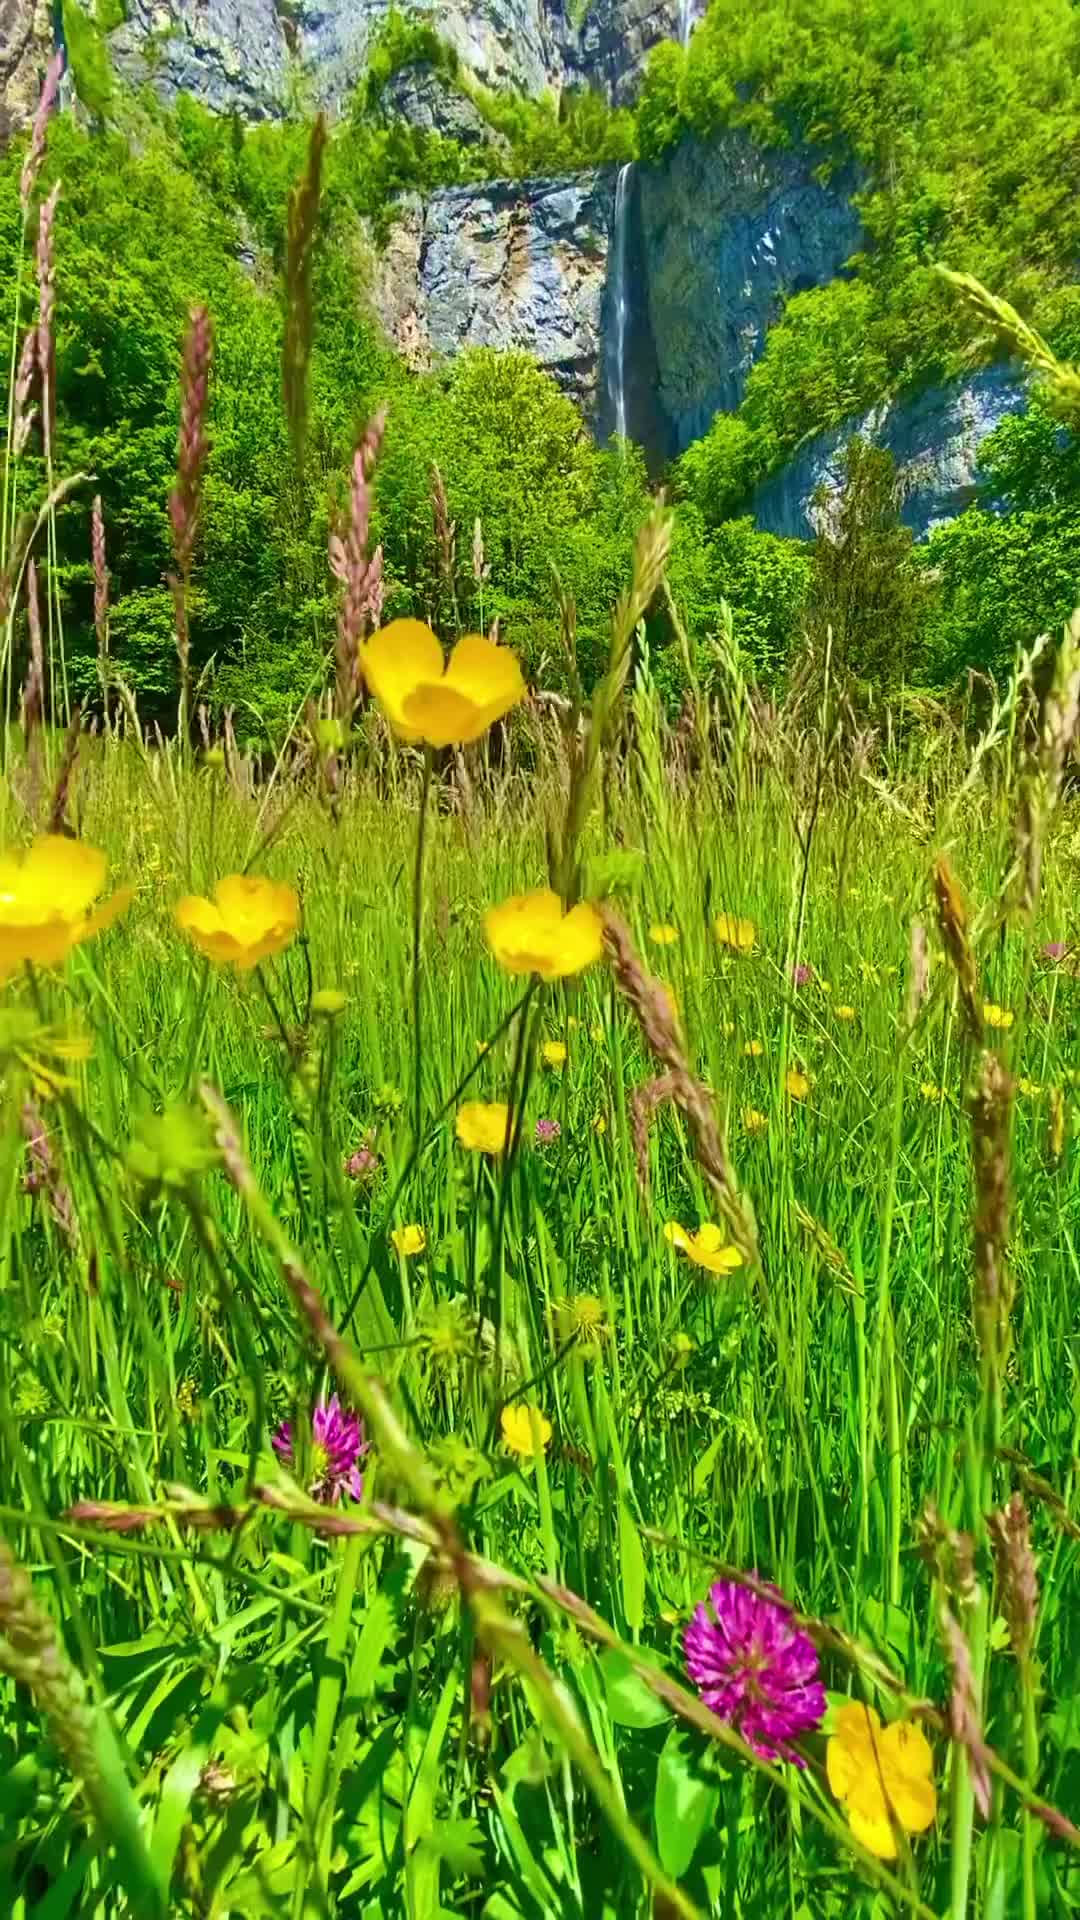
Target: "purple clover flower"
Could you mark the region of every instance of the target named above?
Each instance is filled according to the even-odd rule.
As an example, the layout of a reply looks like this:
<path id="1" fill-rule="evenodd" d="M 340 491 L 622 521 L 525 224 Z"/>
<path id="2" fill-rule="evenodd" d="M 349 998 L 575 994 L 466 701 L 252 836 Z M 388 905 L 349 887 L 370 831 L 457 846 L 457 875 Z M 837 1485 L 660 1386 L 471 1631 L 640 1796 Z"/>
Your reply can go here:
<path id="1" fill-rule="evenodd" d="M 1048 942 L 1042 947 L 1040 958 L 1055 963 L 1060 962 L 1065 956 L 1068 950 L 1066 941 L 1054 940 Z"/>
<path id="2" fill-rule="evenodd" d="M 344 1161 L 345 1171 L 353 1180 L 362 1181 L 371 1180 L 378 1171 L 380 1164 L 379 1156 L 366 1144 L 362 1144 Z"/>
<path id="3" fill-rule="evenodd" d="M 719 1580 L 712 1585 L 707 1602 L 699 1604 L 683 1638 L 688 1670 L 706 1706 L 733 1727 L 762 1759 L 787 1760 L 800 1767 L 806 1764 L 791 1742 L 821 1725 L 826 1709 L 825 1691 L 819 1677 L 818 1652 L 809 1636 L 793 1624 L 791 1611 L 778 1593 L 774 1600 L 734 1581 Z"/>
<path id="4" fill-rule="evenodd" d="M 535 1143 L 539 1147 L 551 1144 L 561 1136 L 561 1126 L 558 1120 L 547 1118 L 539 1118 L 536 1123 L 535 1132 Z"/>
<path id="5" fill-rule="evenodd" d="M 814 970 L 811 964 L 807 962 L 800 962 L 793 969 L 792 977 L 794 986 L 800 988 L 810 983 L 814 977 Z"/>
<path id="6" fill-rule="evenodd" d="M 327 1505 L 333 1504 L 347 1493 L 353 1500 L 361 1500 L 364 1482 L 357 1463 L 369 1449 L 362 1423 L 357 1415 L 343 1411 L 336 1393 L 328 1403 L 317 1403 L 312 1412 L 312 1454 L 313 1480 L 309 1490 L 311 1497 Z M 273 1436 L 271 1444 L 279 1459 L 291 1471 L 296 1466 L 292 1422 L 283 1421 Z"/>

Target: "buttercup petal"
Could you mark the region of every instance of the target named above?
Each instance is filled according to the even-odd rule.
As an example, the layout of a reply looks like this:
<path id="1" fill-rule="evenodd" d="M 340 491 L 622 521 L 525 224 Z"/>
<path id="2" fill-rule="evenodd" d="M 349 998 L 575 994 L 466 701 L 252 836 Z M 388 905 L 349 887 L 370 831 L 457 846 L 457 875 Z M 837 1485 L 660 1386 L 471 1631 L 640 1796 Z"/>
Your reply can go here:
<path id="1" fill-rule="evenodd" d="M 18 890 L 29 906 L 36 906 L 46 914 L 72 919 L 83 914 L 104 888 L 107 870 L 106 858 L 100 850 L 62 835 L 47 835 L 34 840 L 25 857 Z"/>
<path id="2" fill-rule="evenodd" d="M 445 680 L 419 685 L 405 696 L 401 710 L 406 725 L 414 731 L 414 737 L 421 738 L 435 748 L 465 744 L 481 736 L 487 727 L 482 708 L 475 706 L 465 695 L 449 686 Z"/>
<path id="3" fill-rule="evenodd" d="M 404 710 L 406 698 L 422 684 L 438 683 L 443 678 L 444 662 L 442 647 L 431 629 L 424 622 L 403 617 L 378 630 L 359 649 L 360 666 L 370 690 L 380 702 L 395 732 L 407 741 L 423 737 L 415 725 L 407 720 Z"/>
<path id="4" fill-rule="evenodd" d="M 477 634 L 470 634 L 463 637 L 452 650 L 446 673 L 446 686 L 467 699 L 472 706 L 485 714 L 485 727 L 491 724 L 526 696 L 526 688 L 517 659 L 511 650 Z"/>

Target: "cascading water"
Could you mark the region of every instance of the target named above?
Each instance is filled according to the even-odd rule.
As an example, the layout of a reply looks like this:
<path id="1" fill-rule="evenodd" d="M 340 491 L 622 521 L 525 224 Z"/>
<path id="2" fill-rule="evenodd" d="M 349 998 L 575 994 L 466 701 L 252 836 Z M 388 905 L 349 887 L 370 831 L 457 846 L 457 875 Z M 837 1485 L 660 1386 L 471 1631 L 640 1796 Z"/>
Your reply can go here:
<path id="1" fill-rule="evenodd" d="M 680 43 L 684 48 L 688 45 L 696 16 L 695 0 L 679 0 L 679 37 Z"/>
<path id="2" fill-rule="evenodd" d="M 616 180 L 611 251 L 611 271 L 613 306 L 613 348 L 610 386 L 615 435 L 625 438 L 627 434 L 626 384 L 626 342 L 628 311 L 627 258 L 627 233 L 631 183 L 633 168 L 632 163 L 626 163 L 619 168 Z"/>

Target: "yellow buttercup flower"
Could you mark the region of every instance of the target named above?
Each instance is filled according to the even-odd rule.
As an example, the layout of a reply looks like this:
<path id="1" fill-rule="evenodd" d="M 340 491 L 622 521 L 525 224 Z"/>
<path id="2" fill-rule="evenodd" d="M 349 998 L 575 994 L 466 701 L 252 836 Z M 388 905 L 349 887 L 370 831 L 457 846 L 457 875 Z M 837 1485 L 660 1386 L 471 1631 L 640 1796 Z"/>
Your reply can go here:
<path id="1" fill-rule="evenodd" d="M 411 1258 L 425 1251 L 426 1247 L 426 1233 L 422 1225 L 410 1224 L 393 1229 L 390 1235 L 393 1246 L 401 1258 Z"/>
<path id="2" fill-rule="evenodd" d="M 944 1096 L 944 1089 L 935 1083 L 929 1081 L 925 1081 L 920 1084 L 920 1091 L 922 1098 L 930 1104 L 939 1104 Z"/>
<path id="3" fill-rule="evenodd" d="M 499 1419 L 504 1443 L 510 1451 L 523 1457 L 530 1458 L 546 1450 L 553 1431 L 551 1424 L 539 1409 L 521 1404 L 504 1407 Z"/>
<path id="4" fill-rule="evenodd" d="M 565 1064 L 567 1057 L 567 1048 L 561 1041 L 550 1040 L 543 1043 L 541 1050 L 542 1056 L 546 1064 L 556 1069 L 560 1068 Z"/>
<path id="5" fill-rule="evenodd" d="M 1021 1096 L 1031 1098 L 1039 1096 L 1042 1091 L 1041 1085 L 1022 1075 L 1016 1082 L 1016 1090 Z"/>
<path id="6" fill-rule="evenodd" d="M 438 748 L 478 741 L 491 725 L 525 697 L 526 687 L 516 658 L 510 650 L 474 633 L 465 636 L 455 645 L 446 663 L 440 642 L 425 622 L 403 617 L 378 630 L 358 650 L 365 681 L 381 705 L 397 738 Z"/>
<path id="7" fill-rule="evenodd" d="M 507 1103 L 487 1103 L 476 1101 L 463 1104 L 457 1115 L 455 1130 L 459 1142 L 468 1150 L 498 1156 L 504 1152 L 511 1126 L 510 1111 Z"/>
<path id="8" fill-rule="evenodd" d="M 785 1087 L 788 1094 L 792 1099 L 803 1100 L 809 1095 L 811 1083 L 807 1075 L 797 1068 L 790 1068 L 785 1075 Z"/>
<path id="9" fill-rule="evenodd" d="M 24 854 L 0 853 L 0 979 L 6 979 L 27 962 L 49 968 L 61 965 L 75 946 L 110 925 L 129 904 L 133 890 L 122 888 L 100 907 L 92 907 L 106 884 L 107 864 L 103 852 L 59 834 L 37 837 Z"/>
<path id="10" fill-rule="evenodd" d="M 694 1232 L 690 1233 L 677 1222 L 668 1222 L 663 1229 L 667 1242 L 685 1253 L 693 1263 L 712 1273 L 727 1273 L 743 1265 L 743 1256 L 736 1247 L 725 1243 L 722 1228 L 712 1223 L 705 1222 Z"/>
<path id="11" fill-rule="evenodd" d="M 546 981 L 575 975 L 601 958 L 603 949 L 603 922 L 596 908 L 584 902 L 565 912 L 559 896 L 550 889 L 514 896 L 487 911 L 484 917 L 485 938 L 497 962 L 512 974 L 537 974 Z"/>
<path id="12" fill-rule="evenodd" d="M 995 1029 L 1009 1029 L 1013 1025 L 1015 1016 L 1012 1010 L 1000 1006 L 995 1003 L 985 1002 L 983 1006 L 983 1016 L 987 1025 Z"/>
<path id="13" fill-rule="evenodd" d="M 762 1041 L 758 1039 L 751 1039 L 744 1044 L 743 1051 L 744 1056 L 748 1058 L 755 1058 L 760 1057 L 763 1053 L 764 1049 Z"/>
<path id="14" fill-rule="evenodd" d="M 593 1123 L 593 1128 L 597 1135 L 602 1136 L 607 1132 L 607 1116 L 602 1112 L 598 1112 L 595 1117 Z"/>
<path id="15" fill-rule="evenodd" d="M 324 988 L 316 991 L 312 996 L 311 1009 L 314 1014 L 331 1019 L 341 1014 L 348 1004 L 348 995 L 341 990 L 334 988 Z"/>
<path id="16" fill-rule="evenodd" d="M 725 912 L 718 915 L 713 924 L 715 936 L 720 944 L 737 953 L 746 953 L 752 949 L 756 940 L 756 927 L 752 920 Z"/>
<path id="17" fill-rule="evenodd" d="M 852 1006 L 848 1004 L 837 1004 L 834 1009 L 835 1017 L 839 1020 L 846 1022 L 854 1021 L 856 1017 L 856 1009 Z"/>
<path id="18" fill-rule="evenodd" d="M 654 945 L 665 946 L 676 944 L 679 937 L 678 929 L 673 925 L 665 923 L 656 923 L 649 927 L 649 939 Z"/>
<path id="19" fill-rule="evenodd" d="M 846 1811 L 854 1836 L 879 1859 L 894 1859 L 898 1855 L 894 1824 L 908 1834 L 920 1834 L 933 1825 L 938 1801 L 932 1777 L 932 1751 L 921 1729 L 911 1721 L 896 1721 L 882 1728 L 877 1712 L 857 1702 L 840 1707 L 835 1717 L 835 1731 L 827 1741 L 826 1762 L 829 1786 Z"/>
<path id="20" fill-rule="evenodd" d="M 213 900 L 191 895 L 181 898 L 175 909 L 176 923 L 198 949 L 218 964 L 233 964 L 240 971 L 250 971 L 261 959 L 278 954 L 290 944 L 299 926 L 300 904 L 295 889 L 260 876 L 232 874 L 221 879 L 214 888 Z"/>
<path id="21" fill-rule="evenodd" d="M 748 1106 L 742 1110 L 742 1123 L 746 1132 L 753 1135 L 763 1132 L 767 1128 L 768 1122 L 767 1115 L 759 1110 Z"/>

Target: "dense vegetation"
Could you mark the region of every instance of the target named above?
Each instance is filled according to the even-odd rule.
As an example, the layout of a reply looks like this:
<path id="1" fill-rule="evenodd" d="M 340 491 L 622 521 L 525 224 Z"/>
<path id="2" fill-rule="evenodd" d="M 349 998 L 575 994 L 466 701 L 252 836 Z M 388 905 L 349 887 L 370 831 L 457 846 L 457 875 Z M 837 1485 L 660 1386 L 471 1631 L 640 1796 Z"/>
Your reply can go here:
<path id="1" fill-rule="evenodd" d="M 196 579 L 194 650 L 210 699 L 240 705 L 249 727 L 279 732 L 321 671 L 332 628 L 325 544 L 358 428 L 382 404 L 390 406 L 377 498 L 390 612 L 436 610 L 440 585 L 429 505 L 431 463 L 444 469 L 461 548 L 480 519 L 488 576 L 456 609 L 463 620 L 502 619 L 533 671 L 561 686 L 552 563 L 575 598 L 587 676 L 648 494 L 638 455 L 595 448 L 552 382 L 518 357 L 469 356 L 428 376 L 408 373 L 382 341 L 366 300 L 372 257 L 396 192 L 505 173 L 547 172 L 661 152 L 674 138 L 737 126 L 761 141 L 811 140 L 825 173 L 856 178 L 868 245 L 839 280 L 791 299 L 769 336 L 738 415 L 722 415 L 677 464 L 673 590 L 696 657 L 704 663 L 726 599 L 749 667 L 775 685 L 812 607 L 831 555 L 755 532 L 746 511 L 754 484 L 802 439 L 908 383 L 955 374 L 973 352 L 971 320 L 931 270 L 940 256 L 1008 289 L 1068 353 L 1080 343 L 1074 285 L 1077 17 L 1065 0 L 1040 0 L 1021 25 L 1006 9 L 915 0 L 905 7 L 769 0 L 752 15 L 715 0 L 686 49 L 664 44 L 653 54 L 636 118 L 585 95 L 538 103 L 493 95 L 467 74 L 431 25 L 391 12 L 326 157 L 317 259 L 312 455 L 299 475 L 286 458 L 278 399 L 284 202 L 304 163 L 308 130 L 301 122 L 245 128 L 183 97 L 169 111 L 114 84 L 99 26 L 70 0 L 69 51 L 96 130 L 57 123 L 49 166 L 64 183 L 58 218 L 60 446 L 65 467 L 97 475 L 109 531 L 115 656 L 143 700 L 168 705 L 172 678 L 165 500 L 173 456 L 177 339 L 192 301 L 210 305 L 217 339 L 211 422 L 214 451 Z M 985 447 L 979 503 L 910 558 L 924 578 L 903 677 L 931 688 L 956 687 L 970 668 L 1001 674 L 1035 631 L 1064 619 L 1072 604 L 1080 523 L 1080 462 L 1055 417 L 1038 402 L 1023 421 L 1008 421 Z M 60 511 L 59 540 L 74 685 L 85 694 L 95 686 L 85 491 Z M 471 109 L 484 133 L 468 143 L 411 127 L 387 103 L 400 74 L 432 75 Z M 5 323 L 17 288 L 19 152 L 0 164 L 0 272 Z M 668 622 L 651 633 L 658 680 L 677 705 L 684 675 Z M 855 677 L 880 681 L 885 657 L 851 661 Z"/>
<path id="2" fill-rule="evenodd" d="M 655 157 L 686 131 L 705 137 L 734 126 L 767 143 L 809 142 L 819 155 L 822 177 L 854 175 L 866 244 L 844 277 L 791 298 L 749 380 L 730 454 L 755 475 L 772 467 L 806 435 L 837 423 L 894 389 L 958 372 L 970 360 L 970 329 L 932 270 L 939 260 L 1008 292 L 1062 351 L 1070 351 L 1079 307 L 1073 267 L 1080 247 L 1080 18 L 1069 0 L 1028 0 L 1024 6 L 1004 7 L 987 0 L 769 0 L 749 11 L 736 0 L 713 0 L 686 50 L 669 43 L 656 50 L 646 76 L 638 117 L 642 152 Z"/>

